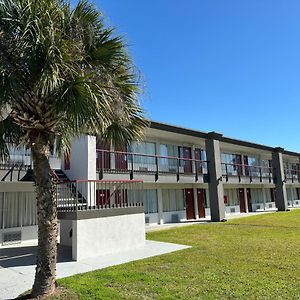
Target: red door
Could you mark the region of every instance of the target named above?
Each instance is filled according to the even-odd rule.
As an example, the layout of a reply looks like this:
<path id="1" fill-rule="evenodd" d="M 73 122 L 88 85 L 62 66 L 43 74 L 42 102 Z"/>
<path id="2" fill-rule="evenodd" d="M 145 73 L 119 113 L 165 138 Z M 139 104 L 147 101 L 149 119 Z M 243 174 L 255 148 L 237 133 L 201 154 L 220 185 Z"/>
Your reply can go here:
<path id="1" fill-rule="evenodd" d="M 110 169 L 110 151 L 109 153 L 110 148 L 105 142 L 101 141 L 97 141 L 96 148 L 97 150 L 101 150 L 99 151 L 97 151 L 97 169 Z M 102 150 L 107 150 L 105 151 L 100 151 Z"/>
<path id="2" fill-rule="evenodd" d="M 252 212 L 252 204 L 251 193 L 251 189 L 249 188 L 247 188 L 247 196 L 248 210 L 250 212 Z"/>
<path id="3" fill-rule="evenodd" d="M 115 160 L 116 170 L 127 170 L 128 168 L 127 160 L 127 156 L 126 147 L 124 147 L 117 151 L 117 153 L 115 155 Z"/>
<path id="4" fill-rule="evenodd" d="M 205 207 L 204 203 L 205 195 L 205 190 L 203 189 L 197 189 L 197 199 L 199 215 L 200 218 L 205 218 Z"/>
<path id="5" fill-rule="evenodd" d="M 99 206 L 109 205 L 110 203 L 110 190 L 96 190 L 96 205 Z"/>
<path id="6" fill-rule="evenodd" d="M 242 188 L 238 189 L 239 194 L 240 208 L 240 212 L 246 213 L 244 212 L 246 212 L 245 201 L 245 195 L 244 190 L 245 189 Z"/>
<path id="7" fill-rule="evenodd" d="M 202 158 L 201 155 L 201 149 L 196 148 L 194 152 L 195 153 L 196 167 L 197 174 L 202 174 L 202 167 L 201 162 L 200 162 Z"/>
<path id="8" fill-rule="evenodd" d="M 193 189 L 185 189 L 185 193 L 186 211 L 186 218 L 189 219 L 195 219 L 194 199 L 193 190 Z"/>
<path id="9" fill-rule="evenodd" d="M 248 176 L 250 175 L 250 170 L 248 164 L 249 164 L 248 160 L 248 156 L 246 155 L 243 156 L 243 160 L 245 171 L 245 175 Z"/>

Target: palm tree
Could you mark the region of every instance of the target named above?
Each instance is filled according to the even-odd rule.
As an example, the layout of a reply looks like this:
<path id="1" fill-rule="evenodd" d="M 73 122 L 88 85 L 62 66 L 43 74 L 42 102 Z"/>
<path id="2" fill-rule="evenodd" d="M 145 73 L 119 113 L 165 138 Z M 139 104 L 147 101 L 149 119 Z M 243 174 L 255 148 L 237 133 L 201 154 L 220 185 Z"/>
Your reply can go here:
<path id="1" fill-rule="evenodd" d="M 33 297 L 54 292 L 55 286 L 57 248 L 57 214 L 54 196 L 54 187 L 51 178 L 48 157 L 50 145 L 55 144 L 58 149 L 68 149 L 71 140 L 83 134 L 91 134 L 118 143 L 142 138 L 143 129 L 147 124 L 144 118 L 144 114 L 137 100 L 139 90 L 138 77 L 126 50 L 123 38 L 115 34 L 113 29 L 105 26 L 102 14 L 91 4 L 83 0 L 74 7 L 65 0 L 0 0 L 0 152 L 2 156 L 7 155 L 6 141 L 13 142 L 16 146 L 23 145 L 30 147 L 32 153 L 38 208 L 38 244 L 36 273 L 32 291 Z"/>

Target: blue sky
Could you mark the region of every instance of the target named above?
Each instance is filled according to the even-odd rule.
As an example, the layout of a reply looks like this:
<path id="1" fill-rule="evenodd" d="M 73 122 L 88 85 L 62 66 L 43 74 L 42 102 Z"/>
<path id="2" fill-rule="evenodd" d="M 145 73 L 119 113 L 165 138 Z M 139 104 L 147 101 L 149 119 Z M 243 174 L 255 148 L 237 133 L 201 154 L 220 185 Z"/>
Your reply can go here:
<path id="1" fill-rule="evenodd" d="M 164 0 L 97 0 L 95 5 L 105 13 L 108 24 L 115 26 L 118 33 L 123 35 L 128 43 L 130 52 L 145 81 L 145 92 L 142 96 L 142 103 L 151 119 L 163 122 L 204 131 L 218 131 L 227 136 L 266 144 L 272 146 L 280 146 L 300 153 L 300 0 L 284 0 L 188 0 L 184 1 Z"/>

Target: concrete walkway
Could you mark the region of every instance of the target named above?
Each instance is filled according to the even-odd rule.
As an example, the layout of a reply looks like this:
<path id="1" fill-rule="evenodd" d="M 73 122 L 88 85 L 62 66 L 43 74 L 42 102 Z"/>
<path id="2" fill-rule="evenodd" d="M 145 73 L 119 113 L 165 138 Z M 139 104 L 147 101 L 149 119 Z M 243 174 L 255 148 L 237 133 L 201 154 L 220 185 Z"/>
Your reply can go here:
<path id="1" fill-rule="evenodd" d="M 85 259 L 77 262 L 71 260 L 71 248 L 59 246 L 58 251 L 57 276 L 59 278 L 67 277 L 72 275 L 86 272 L 104 268 L 146 258 L 168 253 L 184 249 L 191 247 L 187 246 L 153 241 L 146 241 L 145 246 L 141 248 L 112 255 L 100 256 L 96 258 Z M 30 289 L 33 283 L 35 270 L 36 246 L 34 245 L 17 245 L 0 249 L 0 299 L 13 299 L 25 291 Z"/>
<path id="2" fill-rule="evenodd" d="M 146 232 L 169 229 L 178 227 L 195 225 L 200 224 L 204 224 L 211 223 L 210 218 L 211 217 L 206 217 L 208 218 L 204 218 L 196 220 L 189 220 L 176 223 L 167 223 L 159 225 L 147 225 L 146 228 Z M 265 211 L 261 211 L 248 213 L 244 213 L 226 214 L 225 219 L 228 220 L 238 218 L 250 217 L 251 216 L 264 214 L 273 213 L 277 211 L 278 210 L 269 210 Z"/>

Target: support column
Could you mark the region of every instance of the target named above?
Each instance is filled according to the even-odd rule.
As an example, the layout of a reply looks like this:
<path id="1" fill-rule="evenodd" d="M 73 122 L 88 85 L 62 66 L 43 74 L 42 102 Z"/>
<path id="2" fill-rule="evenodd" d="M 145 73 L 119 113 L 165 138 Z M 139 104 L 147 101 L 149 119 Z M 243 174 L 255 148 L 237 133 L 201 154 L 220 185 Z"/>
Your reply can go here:
<path id="1" fill-rule="evenodd" d="M 288 209 L 287 194 L 286 189 L 286 185 L 284 173 L 283 159 L 282 156 L 284 149 L 279 147 L 278 147 L 273 150 L 276 150 L 272 153 L 273 173 L 273 180 L 275 184 L 276 192 L 276 197 L 278 209 L 278 211 L 287 211 Z"/>
<path id="2" fill-rule="evenodd" d="M 249 213 L 248 200 L 247 188 L 245 188 L 243 189 L 244 193 L 245 207 L 246 213 Z"/>
<path id="3" fill-rule="evenodd" d="M 162 189 L 160 188 L 157 189 L 157 193 L 158 209 L 158 222 L 160 225 L 164 224 L 163 219 L 163 213 L 162 196 Z"/>
<path id="4" fill-rule="evenodd" d="M 265 187 L 262 188 L 263 200 L 263 205 L 265 211 L 266 209 L 266 191 Z"/>
<path id="5" fill-rule="evenodd" d="M 113 170 L 115 170 L 116 166 L 115 161 L 116 163 L 116 157 L 114 156 L 116 156 L 114 152 L 115 151 L 115 147 L 114 147 L 113 143 L 111 143 L 110 150 L 111 151 L 110 158 L 110 168 Z"/>
<path id="6" fill-rule="evenodd" d="M 199 219 L 199 214 L 198 203 L 198 199 L 197 188 L 194 187 L 193 190 L 194 202 L 195 218 L 198 219 Z"/>
<path id="7" fill-rule="evenodd" d="M 195 145 L 192 145 L 191 152 L 191 159 L 193 160 L 192 163 L 192 174 L 195 174 L 196 173 L 195 158 Z"/>
<path id="8" fill-rule="evenodd" d="M 300 183 L 300 159 L 299 157 L 298 163 L 299 169 L 298 167 L 297 174 L 298 183 Z"/>
<path id="9" fill-rule="evenodd" d="M 221 157 L 219 139 L 222 135 L 214 132 L 210 132 L 212 133 L 208 133 L 208 138 L 206 141 L 206 151 L 208 164 L 208 168 L 209 180 L 208 187 L 210 202 L 211 217 L 211 221 L 215 222 L 224 221 L 225 217 L 224 193 L 222 180 Z"/>
<path id="10" fill-rule="evenodd" d="M 155 160 L 156 166 L 156 170 L 155 181 L 158 181 L 159 177 L 159 166 L 160 162 L 158 157 L 156 157 L 160 155 L 160 144 L 159 142 L 155 142 L 155 152 L 156 156 Z"/>

